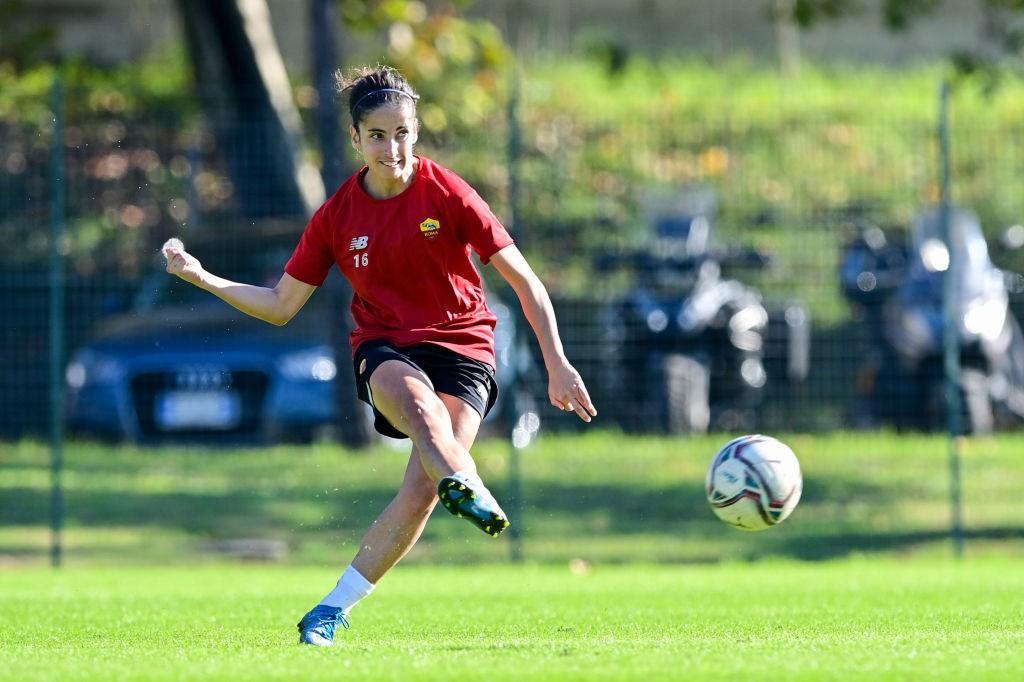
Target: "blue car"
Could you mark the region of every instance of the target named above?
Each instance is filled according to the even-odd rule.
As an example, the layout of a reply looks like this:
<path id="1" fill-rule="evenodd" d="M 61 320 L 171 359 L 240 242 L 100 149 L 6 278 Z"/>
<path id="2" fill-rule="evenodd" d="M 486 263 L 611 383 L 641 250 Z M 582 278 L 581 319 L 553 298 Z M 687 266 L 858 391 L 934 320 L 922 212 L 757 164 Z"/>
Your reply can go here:
<path id="1" fill-rule="evenodd" d="M 172 440 L 246 441 L 264 443 L 286 440 L 309 440 L 336 423 L 335 381 L 341 361 L 336 357 L 330 333 L 331 314 L 312 302 L 288 325 L 279 328 L 247 316 L 199 289 L 174 280 L 167 286 L 195 300 L 139 306 L 132 312 L 110 318 L 101 324 L 91 342 L 74 352 L 67 367 L 67 426 L 72 433 L 143 443 Z"/>

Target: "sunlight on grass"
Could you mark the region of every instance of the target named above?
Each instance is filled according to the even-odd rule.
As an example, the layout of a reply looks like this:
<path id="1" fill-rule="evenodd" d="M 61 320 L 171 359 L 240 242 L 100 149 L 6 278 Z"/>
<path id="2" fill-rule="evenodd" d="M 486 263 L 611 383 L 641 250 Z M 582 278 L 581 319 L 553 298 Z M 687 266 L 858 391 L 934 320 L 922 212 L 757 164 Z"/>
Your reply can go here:
<path id="1" fill-rule="evenodd" d="M 0 585 L 0 667 L 11 680 L 317 679 L 329 675 L 378 680 L 451 680 L 453 669 L 472 669 L 475 677 L 491 680 L 560 680 L 675 679 L 716 680 L 762 676 L 765 669 L 784 679 L 957 680 L 1011 680 L 1024 666 L 1024 639 L 1018 626 L 1018 605 L 1024 597 L 1024 573 L 1008 559 L 964 562 L 857 559 L 809 564 L 784 561 L 680 567 L 637 565 L 569 571 L 566 567 L 399 567 L 352 615 L 353 629 L 341 633 L 335 648 L 314 650 L 298 645 L 293 623 L 336 579 L 336 570 L 253 567 L 147 568 L 7 571 Z M 37 618 L 39 612 L 62 614 L 59 621 Z"/>
<path id="2" fill-rule="evenodd" d="M 513 519 L 522 536 L 522 553 L 530 560 L 556 563 L 578 558 L 593 562 L 620 562 L 642 557 L 655 561 L 699 562 L 772 557 L 827 558 L 856 553 L 949 552 L 948 446 L 941 436 L 882 434 L 782 435 L 800 457 L 805 477 L 804 498 L 791 519 L 767 533 L 745 534 L 726 527 L 713 518 L 704 501 L 703 482 L 706 465 L 727 434 L 681 439 L 625 436 L 607 430 L 576 436 L 547 436 L 521 454 L 522 494 Z M 285 544 L 272 559 L 292 563 L 346 561 L 367 525 L 391 499 L 404 471 L 406 454 L 382 447 L 356 453 L 330 446 L 202 451 L 186 448 L 135 449 L 71 443 L 67 446 L 65 482 L 67 560 L 72 564 L 190 562 L 240 558 L 210 550 L 236 540 L 262 540 Z M 1007 434 L 968 442 L 963 465 L 963 491 L 968 553 L 1000 547 L 1006 553 L 1024 554 L 1024 508 L 1014 503 L 1024 492 L 1024 468 L 1020 463 L 1024 436 Z M 9 563 L 47 562 L 50 476 L 47 449 L 40 444 L 18 443 L 0 449 L 0 542 Z M 469 526 L 438 512 L 408 559 L 409 563 L 505 561 L 511 552 L 508 537 L 482 543 Z M 500 499 L 509 499 L 508 445 L 487 440 L 473 449 L 483 475 Z"/>

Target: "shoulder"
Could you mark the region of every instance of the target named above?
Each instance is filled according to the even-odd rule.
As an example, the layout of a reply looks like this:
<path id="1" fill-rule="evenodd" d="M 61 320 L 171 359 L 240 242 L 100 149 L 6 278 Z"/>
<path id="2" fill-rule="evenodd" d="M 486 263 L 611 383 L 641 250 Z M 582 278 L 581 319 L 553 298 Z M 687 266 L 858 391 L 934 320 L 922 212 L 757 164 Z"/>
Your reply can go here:
<path id="1" fill-rule="evenodd" d="M 458 174 L 426 157 L 419 157 L 421 165 L 419 175 L 428 184 L 447 197 L 452 196 L 461 198 L 475 193 L 474 188 L 462 178 Z"/>
<path id="2" fill-rule="evenodd" d="M 353 201 L 357 189 L 359 189 L 360 178 L 367 169 L 364 167 L 354 173 L 341 184 L 338 188 L 327 200 L 321 208 L 337 209 Z"/>
<path id="3" fill-rule="evenodd" d="M 357 193 L 359 178 L 364 168 L 352 175 L 344 182 L 338 188 L 317 210 L 313 216 L 314 221 L 331 220 L 345 210 L 350 210 L 353 204 L 357 199 Z"/>
<path id="4" fill-rule="evenodd" d="M 345 217 L 357 211 L 358 197 L 356 191 L 362 169 L 348 178 L 313 214 L 307 224 L 306 231 L 312 233 L 314 237 L 328 241 L 333 239 L 336 232 L 344 227 L 346 222 Z"/>

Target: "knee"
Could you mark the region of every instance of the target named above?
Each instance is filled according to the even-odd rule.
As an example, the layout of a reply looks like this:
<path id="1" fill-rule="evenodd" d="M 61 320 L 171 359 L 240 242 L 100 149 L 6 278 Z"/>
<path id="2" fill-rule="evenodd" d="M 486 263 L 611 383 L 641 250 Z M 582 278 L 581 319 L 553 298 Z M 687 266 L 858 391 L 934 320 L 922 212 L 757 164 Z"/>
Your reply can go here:
<path id="1" fill-rule="evenodd" d="M 403 411 L 412 433 L 408 434 L 415 439 L 419 437 L 428 437 L 432 434 L 436 433 L 441 426 L 448 418 L 448 414 L 444 405 L 436 396 L 411 397 Z"/>

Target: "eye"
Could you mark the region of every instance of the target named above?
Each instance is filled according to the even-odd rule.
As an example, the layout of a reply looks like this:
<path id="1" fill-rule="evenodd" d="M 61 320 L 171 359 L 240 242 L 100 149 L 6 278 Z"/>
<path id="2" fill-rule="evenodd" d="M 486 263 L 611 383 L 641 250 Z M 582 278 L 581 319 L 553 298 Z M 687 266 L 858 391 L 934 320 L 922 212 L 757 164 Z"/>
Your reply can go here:
<path id="1" fill-rule="evenodd" d="M 397 138 L 399 139 L 403 139 L 407 137 L 409 132 L 405 131 L 401 131 L 397 133 Z"/>

